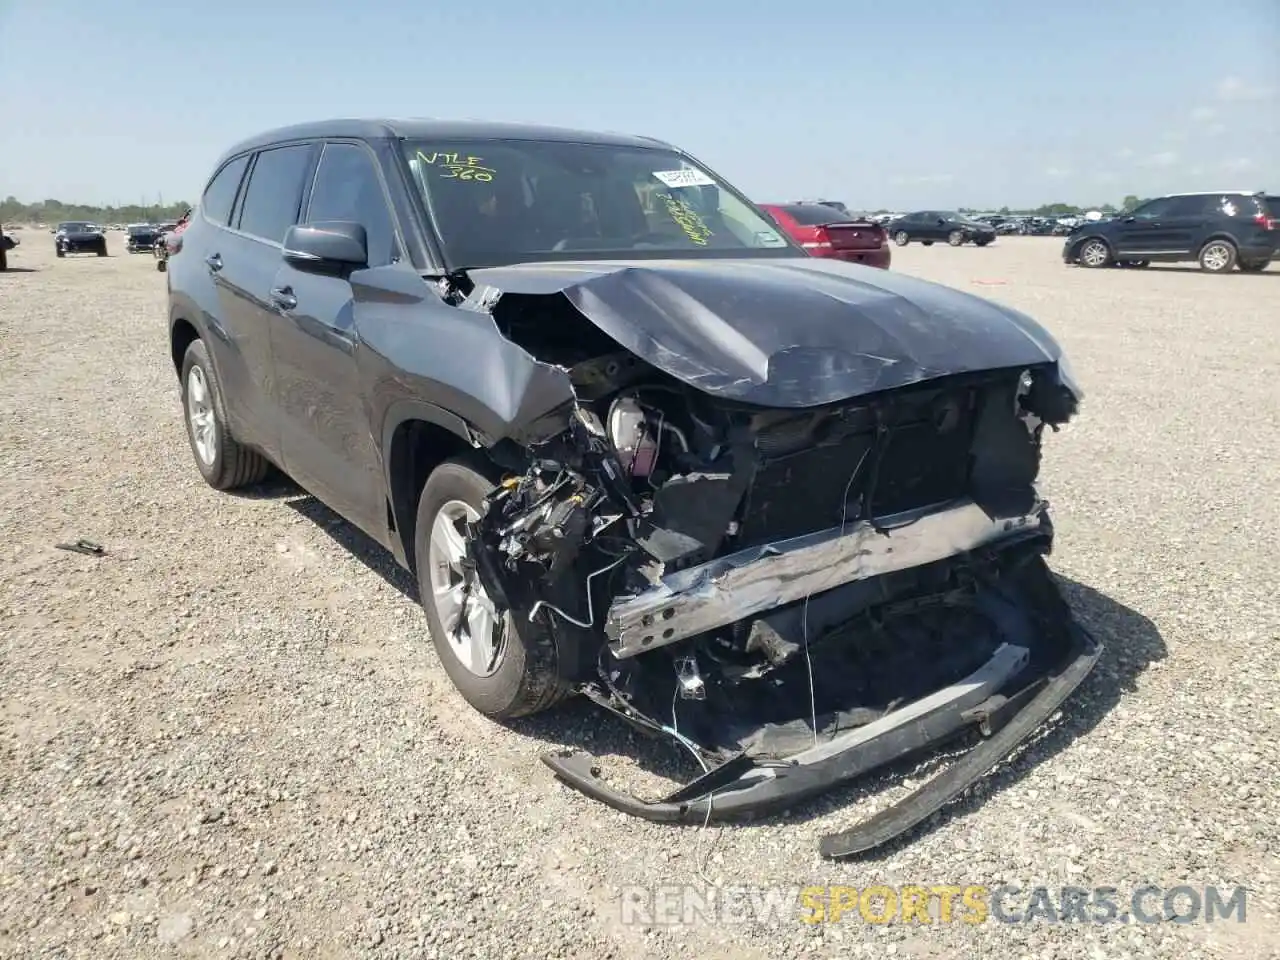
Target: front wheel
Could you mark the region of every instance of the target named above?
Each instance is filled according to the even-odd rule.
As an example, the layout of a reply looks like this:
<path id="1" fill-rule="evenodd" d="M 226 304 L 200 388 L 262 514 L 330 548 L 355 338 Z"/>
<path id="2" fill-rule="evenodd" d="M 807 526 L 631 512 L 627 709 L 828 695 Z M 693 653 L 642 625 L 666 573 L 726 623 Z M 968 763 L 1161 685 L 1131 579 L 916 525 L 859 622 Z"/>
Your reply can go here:
<path id="1" fill-rule="evenodd" d="M 419 591 L 433 645 L 451 682 L 474 709 L 492 718 L 510 718 L 531 714 L 552 707 L 572 692 L 561 671 L 555 640 L 548 627 L 512 610 L 498 612 L 467 560 L 466 522 L 477 520 L 496 481 L 488 467 L 467 458 L 445 461 L 430 474 L 420 497 L 415 530 L 415 555 Z"/>
<path id="2" fill-rule="evenodd" d="M 238 443 L 229 430 L 220 386 L 204 342 L 197 339 L 187 349 L 182 367 L 183 406 L 190 445 L 200 473 L 209 485 L 219 490 L 228 490 L 262 481 L 271 466 L 262 455 Z"/>
<path id="3" fill-rule="evenodd" d="M 955 230 L 948 235 L 948 242 L 951 247 L 960 247 L 965 241 L 965 237 L 963 231 Z"/>
<path id="4" fill-rule="evenodd" d="M 910 236 L 906 231 L 900 230 L 894 234 L 894 241 L 897 246 L 906 246 L 910 241 Z"/>
<path id="5" fill-rule="evenodd" d="M 1233 244 L 1225 240 L 1211 240 L 1202 249 L 1198 257 L 1201 268 L 1207 272 L 1218 273 L 1228 273 L 1236 263 L 1237 251 Z"/>
<path id="6" fill-rule="evenodd" d="M 1085 267 L 1092 268 L 1098 268 L 1106 266 L 1111 262 L 1111 253 L 1107 244 L 1099 239 L 1092 239 L 1085 242 L 1080 248 L 1077 256 L 1080 264 Z"/>
<path id="7" fill-rule="evenodd" d="M 65 257 L 65 250 L 59 245 L 56 249 L 56 257 L 61 258 Z"/>

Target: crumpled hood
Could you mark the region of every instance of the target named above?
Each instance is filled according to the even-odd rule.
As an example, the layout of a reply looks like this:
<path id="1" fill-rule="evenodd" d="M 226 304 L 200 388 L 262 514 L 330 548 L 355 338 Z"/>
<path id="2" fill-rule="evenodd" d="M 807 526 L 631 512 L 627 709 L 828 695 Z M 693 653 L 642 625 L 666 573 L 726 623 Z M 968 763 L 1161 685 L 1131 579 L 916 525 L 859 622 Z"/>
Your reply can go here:
<path id="1" fill-rule="evenodd" d="M 708 394 L 771 407 L 810 407 L 965 372 L 1028 366 L 1059 360 L 1061 348 L 1046 330 L 1025 314 L 966 293 L 885 270 L 804 257 L 782 259 L 587 261 L 536 263 L 467 271 L 476 287 L 470 299 L 492 310 L 502 295 L 563 295 L 592 323 L 646 362 Z"/>

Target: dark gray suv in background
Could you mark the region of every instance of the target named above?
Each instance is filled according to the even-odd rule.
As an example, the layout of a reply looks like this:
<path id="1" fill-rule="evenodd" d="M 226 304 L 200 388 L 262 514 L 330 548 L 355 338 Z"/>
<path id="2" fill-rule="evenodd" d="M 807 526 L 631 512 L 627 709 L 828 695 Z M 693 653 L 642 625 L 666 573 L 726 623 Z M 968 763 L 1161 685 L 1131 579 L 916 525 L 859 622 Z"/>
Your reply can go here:
<path id="1" fill-rule="evenodd" d="M 1262 192 L 1216 191 L 1173 195 L 1153 199 L 1108 220 L 1081 223 L 1068 235 L 1063 248 L 1064 262 L 1094 268 L 1109 266 L 1147 267 L 1151 262 L 1197 262 L 1204 271 L 1223 274 L 1237 267 L 1243 272 L 1261 272 L 1270 264 L 1280 243 L 1280 213 L 1269 207 L 1266 196 Z"/>
<path id="2" fill-rule="evenodd" d="M 1036 484 L 1042 436 L 1074 415 L 1081 394 L 1053 337 L 1028 316 L 969 294 L 869 267 L 809 257 L 738 191 L 682 150 L 648 138 L 486 123 L 337 121 L 276 131 L 238 145 L 219 162 L 168 266 L 170 345 L 195 464 L 211 486 L 225 490 L 260 480 L 274 463 L 414 571 L 434 648 L 454 685 L 475 708 L 498 719 L 534 713 L 574 693 L 696 755 L 707 774 L 664 801 L 646 803 L 609 788 L 588 756 L 554 754 L 544 759 L 564 781 L 621 810 L 658 820 L 694 820 L 772 810 L 972 727 L 990 736 L 958 766 L 864 826 L 823 844 L 830 856 L 872 847 L 920 821 L 992 766 L 1060 705 L 1096 662 L 1100 648 L 1071 616 L 1043 562 L 1054 533 Z"/>

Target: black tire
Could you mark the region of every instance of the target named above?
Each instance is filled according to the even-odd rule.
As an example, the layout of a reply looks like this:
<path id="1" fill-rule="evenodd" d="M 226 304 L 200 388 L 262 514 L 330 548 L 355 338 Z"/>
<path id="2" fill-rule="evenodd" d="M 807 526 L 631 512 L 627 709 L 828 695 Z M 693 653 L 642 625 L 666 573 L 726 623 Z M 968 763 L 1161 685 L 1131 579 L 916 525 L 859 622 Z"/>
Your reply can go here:
<path id="1" fill-rule="evenodd" d="M 515 718 L 546 710 L 570 696 L 573 690 L 562 674 L 556 640 L 544 621 L 530 622 L 526 616 L 512 611 L 496 669 L 489 676 L 481 676 L 468 669 L 451 648 L 434 599 L 429 568 L 429 537 L 437 515 L 449 501 L 460 501 L 480 513 L 486 496 L 492 491 L 498 480 L 495 468 L 475 457 L 447 460 L 430 473 L 420 497 L 415 528 L 415 556 L 419 591 L 432 641 L 444 669 L 463 698 L 480 713 L 495 719 Z"/>
<path id="2" fill-rule="evenodd" d="M 948 244 L 953 247 L 957 247 L 962 246 L 965 242 L 965 236 L 963 232 L 959 230 L 952 230 L 948 236 Z"/>
<path id="3" fill-rule="evenodd" d="M 65 257 L 65 250 L 60 246 L 56 246 L 56 255 L 59 259 Z"/>
<path id="4" fill-rule="evenodd" d="M 7 251 L 0 247 L 0 272 L 6 271 L 8 267 L 7 260 Z"/>
<path id="5" fill-rule="evenodd" d="M 205 345 L 198 339 L 190 344 L 184 357 L 181 380 L 184 420 L 194 460 L 202 476 L 209 485 L 219 490 L 229 490 L 257 483 L 264 479 L 270 469 L 270 463 L 260 454 L 236 441 L 228 428 L 224 402 L 219 382 Z M 206 462 L 199 452 L 191 419 L 191 372 L 193 367 L 199 367 L 207 389 L 214 422 L 213 448 L 214 452 L 211 462 Z"/>
<path id="6" fill-rule="evenodd" d="M 1221 274 L 1230 272 L 1236 264 L 1238 257 L 1236 246 L 1228 240 L 1216 238 L 1206 242 L 1200 251 L 1197 258 L 1202 270 L 1208 272 Z"/>
<path id="7" fill-rule="evenodd" d="M 935 242 L 932 240 L 923 240 L 921 242 L 923 246 L 932 246 Z"/>
<path id="8" fill-rule="evenodd" d="M 167 268 L 167 262 L 163 259 L 156 259 L 156 270 L 159 272 L 166 272 Z"/>
<path id="9" fill-rule="evenodd" d="M 97 248 L 96 252 L 98 257 L 104 257 L 108 256 L 108 252 L 105 243 Z"/>
<path id="10" fill-rule="evenodd" d="M 990 239 L 984 239 L 980 240 L 975 240 L 975 245 L 979 247 L 984 247 L 988 245 L 992 242 Z"/>
<path id="11" fill-rule="evenodd" d="M 894 235 L 894 241 L 897 246 L 906 246 L 910 241 L 910 235 L 904 230 L 899 230 Z"/>
<path id="12" fill-rule="evenodd" d="M 1088 268 L 1099 268 L 1112 265 L 1114 260 L 1112 252 L 1106 241 L 1095 237 L 1084 241 L 1076 251 L 1077 262 L 1082 266 Z"/>
<path id="13" fill-rule="evenodd" d="M 1272 260 L 1269 259 L 1253 261 L 1243 261 L 1239 262 L 1238 266 L 1241 271 L 1250 273 L 1261 272 L 1267 269 Z"/>

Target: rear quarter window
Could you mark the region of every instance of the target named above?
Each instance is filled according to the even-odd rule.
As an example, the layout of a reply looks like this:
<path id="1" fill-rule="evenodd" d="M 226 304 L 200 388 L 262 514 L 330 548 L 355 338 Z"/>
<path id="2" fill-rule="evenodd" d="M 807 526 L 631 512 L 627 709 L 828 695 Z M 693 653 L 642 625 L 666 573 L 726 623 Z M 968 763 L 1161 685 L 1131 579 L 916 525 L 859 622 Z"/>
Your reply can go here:
<path id="1" fill-rule="evenodd" d="M 832 207 L 816 204 L 782 206 L 777 208 L 791 217 L 798 224 L 802 226 L 817 226 L 832 223 L 850 221 L 849 216 Z"/>
<path id="2" fill-rule="evenodd" d="M 228 223 L 241 181 L 249 159 L 248 155 L 234 159 L 223 166 L 206 188 L 201 204 L 205 218 L 221 226 Z"/>

